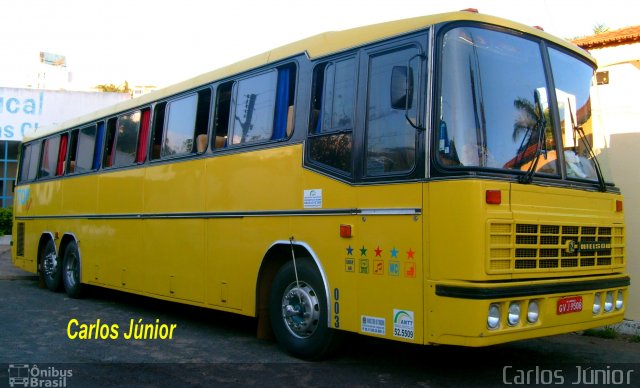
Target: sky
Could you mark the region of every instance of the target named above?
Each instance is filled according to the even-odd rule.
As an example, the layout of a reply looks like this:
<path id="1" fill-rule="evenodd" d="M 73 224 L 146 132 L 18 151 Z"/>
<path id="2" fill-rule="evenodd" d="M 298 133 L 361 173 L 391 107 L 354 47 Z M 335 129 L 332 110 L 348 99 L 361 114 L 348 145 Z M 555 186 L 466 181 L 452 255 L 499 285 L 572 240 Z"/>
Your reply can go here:
<path id="1" fill-rule="evenodd" d="M 76 88 L 86 88 L 99 84 L 121 84 L 126 80 L 132 85 L 154 85 L 163 87 L 294 41 L 326 31 L 340 30 L 374 23 L 476 7 L 482 13 L 498 16 L 526 24 L 542 26 L 546 31 L 563 38 L 591 35 L 595 25 L 604 24 L 612 30 L 640 23 L 640 2 L 633 0 L 350 0 L 51 0 L 0 0 L 0 87 L 23 87 L 35 77 L 41 51 L 64 55 Z"/>

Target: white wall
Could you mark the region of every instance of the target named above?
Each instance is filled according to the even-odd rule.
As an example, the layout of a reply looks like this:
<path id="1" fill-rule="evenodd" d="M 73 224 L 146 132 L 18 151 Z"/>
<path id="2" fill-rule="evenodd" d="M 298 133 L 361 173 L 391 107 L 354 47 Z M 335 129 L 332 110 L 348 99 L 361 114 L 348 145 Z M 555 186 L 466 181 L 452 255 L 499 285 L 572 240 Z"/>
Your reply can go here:
<path id="1" fill-rule="evenodd" d="M 603 164 L 608 165 L 607 174 L 621 190 L 624 197 L 624 206 L 626 225 L 627 266 L 631 279 L 630 295 L 625 318 L 640 322 L 640 43 L 590 51 L 599 63 L 598 71 L 609 71 L 609 84 L 595 86 L 592 94 L 593 102 L 592 107 L 594 126 L 599 126 L 601 130 L 609 135 L 609 148 L 603 152 Z"/>
<path id="2" fill-rule="evenodd" d="M 69 119 L 86 114 L 130 98 L 128 93 L 77 92 L 71 91 L 58 91 L 34 89 L 4 88 L 0 86 L 0 140 L 20 141 L 25 134 L 29 134 L 49 125 L 57 124 Z"/>

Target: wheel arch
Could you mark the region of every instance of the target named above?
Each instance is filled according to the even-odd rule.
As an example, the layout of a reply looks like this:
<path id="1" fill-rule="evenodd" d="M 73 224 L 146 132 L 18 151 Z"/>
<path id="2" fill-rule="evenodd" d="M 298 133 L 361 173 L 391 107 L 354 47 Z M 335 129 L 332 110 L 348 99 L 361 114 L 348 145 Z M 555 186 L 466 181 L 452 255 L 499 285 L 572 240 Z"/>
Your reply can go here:
<path id="1" fill-rule="evenodd" d="M 292 255 L 291 251 L 292 247 L 296 258 L 307 257 L 311 258 L 314 262 L 323 282 L 327 304 L 327 316 L 329 327 L 331 322 L 331 315 L 330 290 L 327 276 L 319 258 L 315 252 L 308 243 L 300 241 L 279 240 L 274 242 L 265 253 L 258 272 L 256 288 L 256 298 L 255 313 L 258 318 L 258 337 L 265 338 L 270 337 L 271 329 L 268 316 L 269 296 L 271 287 L 276 274 L 282 265 L 288 261 L 292 260 Z"/>

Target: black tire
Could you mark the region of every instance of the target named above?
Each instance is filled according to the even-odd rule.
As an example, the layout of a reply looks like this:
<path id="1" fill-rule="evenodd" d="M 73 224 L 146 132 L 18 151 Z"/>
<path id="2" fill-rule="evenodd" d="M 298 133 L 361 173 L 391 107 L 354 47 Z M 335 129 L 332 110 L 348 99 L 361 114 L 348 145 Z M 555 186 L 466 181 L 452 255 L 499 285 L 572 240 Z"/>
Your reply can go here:
<path id="1" fill-rule="evenodd" d="M 76 243 L 72 241 L 66 246 L 62 262 L 62 279 L 66 294 L 72 298 L 80 298 L 83 293 L 83 286 L 80 281 L 80 257 Z"/>
<path id="2" fill-rule="evenodd" d="M 55 244 L 50 238 L 45 244 L 42 250 L 41 259 L 41 270 L 40 275 L 44 280 L 46 287 L 50 290 L 55 292 L 60 290 L 62 285 L 62 265 L 60 257 L 57 254 Z"/>
<path id="3" fill-rule="evenodd" d="M 336 347 L 339 342 L 339 333 L 328 326 L 328 309 L 326 292 L 320 273 L 311 259 L 306 257 L 296 259 L 298 282 L 297 284 L 293 261 L 289 261 L 282 266 L 274 278 L 270 294 L 269 305 L 270 318 L 273 331 L 280 347 L 293 356 L 308 360 L 315 360 L 328 356 Z"/>

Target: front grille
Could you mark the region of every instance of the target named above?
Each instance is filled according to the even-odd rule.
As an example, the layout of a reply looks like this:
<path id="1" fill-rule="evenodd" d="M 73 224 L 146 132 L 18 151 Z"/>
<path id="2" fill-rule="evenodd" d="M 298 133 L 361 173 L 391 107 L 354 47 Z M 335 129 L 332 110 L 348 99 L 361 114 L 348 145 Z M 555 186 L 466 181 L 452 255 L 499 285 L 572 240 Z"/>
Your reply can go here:
<path id="1" fill-rule="evenodd" d="M 581 269 L 599 269 L 624 265 L 625 261 L 624 252 L 625 237 L 623 226 L 613 225 L 605 226 L 583 225 L 561 225 L 526 223 L 490 222 L 488 233 L 488 273 L 500 273 L 532 271 L 551 272 Z"/>

